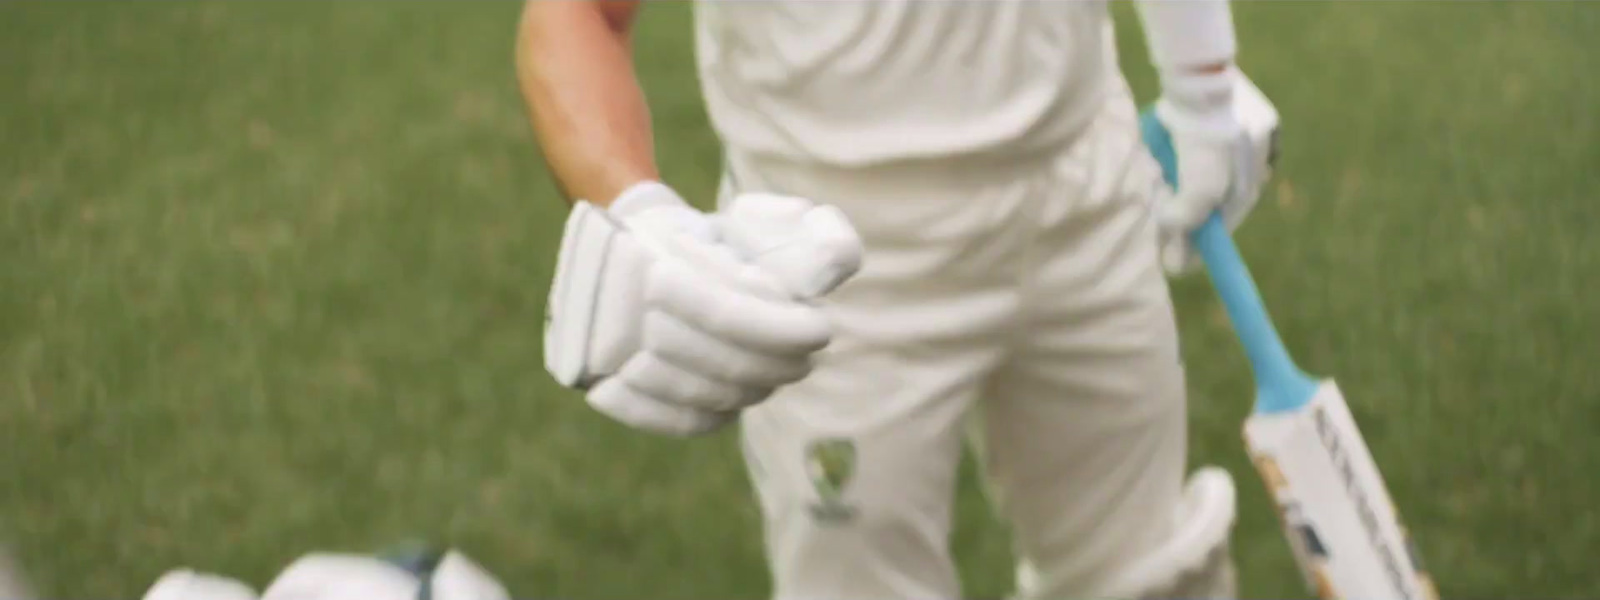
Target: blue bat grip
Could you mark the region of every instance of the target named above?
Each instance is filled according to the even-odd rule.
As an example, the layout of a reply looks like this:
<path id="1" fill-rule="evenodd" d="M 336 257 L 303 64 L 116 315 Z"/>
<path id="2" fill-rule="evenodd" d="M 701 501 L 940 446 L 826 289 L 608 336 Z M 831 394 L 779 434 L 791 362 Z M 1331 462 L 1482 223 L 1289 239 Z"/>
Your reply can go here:
<path id="1" fill-rule="evenodd" d="M 1287 412 L 1305 406 L 1311 401 L 1320 384 L 1295 364 L 1272 322 L 1250 273 L 1220 216 L 1214 213 L 1193 235 L 1193 241 L 1205 264 L 1209 276 L 1251 364 L 1257 388 L 1255 411 L 1259 413 Z M 1160 164 L 1167 183 L 1175 188 L 1178 184 L 1175 152 L 1169 132 L 1148 109 L 1141 116 L 1141 132 L 1145 143 Z"/>

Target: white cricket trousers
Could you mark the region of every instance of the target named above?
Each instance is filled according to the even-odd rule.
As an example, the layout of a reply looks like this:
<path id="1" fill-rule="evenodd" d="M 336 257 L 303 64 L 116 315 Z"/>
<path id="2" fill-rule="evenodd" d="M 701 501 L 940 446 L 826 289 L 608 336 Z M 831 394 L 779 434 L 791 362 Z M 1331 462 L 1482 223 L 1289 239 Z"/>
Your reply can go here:
<path id="1" fill-rule="evenodd" d="M 928 600 L 960 598 L 961 588 L 948 546 L 958 463 L 964 439 L 972 432 L 996 509 L 1014 526 L 1020 596 L 1038 598 L 1085 598 L 1101 593 L 1119 568 L 1159 547 L 1173 529 L 1186 468 L 1185 386 L 1168 286 L 1161 268 L 1151 203 L 1161 181 L 1158 166 L 1141 144 L 1135 104 L 1125 91 L 1110 93 L 1103 112 L 1081 137 L 1055 155 L 1005 162 L 966 159 L 850 169 L 755 157 L 730 148 L 723 194 L 758 191 L 796 195 L 839 206 L 857 226 L 867 249 L 863 271 L 823 302 L 837 329 L 834 343 L 820 354 L 815 372 L 742 416 L 743 448 L 764 515 L 766 547 L 778 600 Z"/>

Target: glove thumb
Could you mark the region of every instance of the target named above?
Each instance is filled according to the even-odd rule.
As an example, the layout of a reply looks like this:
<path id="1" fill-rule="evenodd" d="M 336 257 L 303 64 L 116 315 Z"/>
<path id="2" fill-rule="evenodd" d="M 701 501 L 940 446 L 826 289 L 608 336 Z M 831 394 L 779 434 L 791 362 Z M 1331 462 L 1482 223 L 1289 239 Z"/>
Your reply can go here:
<path id="1" fill-rule="evenodd" d="M 432 579 L 433 597 L 440 600 L 510 600 L 510 595 L 504 586 L 483 568 L 459 552 L 453 551 L 446 554 L 435 569 Z"/>
<path id="2" fill-rule="evenodd" d="M 779 281 L 788 292 L 800 299 L 815 299 L 827 294 L 859 271 L 863 260 L 864 248 L 860 237 L 843 212 L 836 207 L 816 204 L 804 198 L 771 194 L 754 193 L 735 196 L 718 217 L 720 238 L 746 259 Z"/>

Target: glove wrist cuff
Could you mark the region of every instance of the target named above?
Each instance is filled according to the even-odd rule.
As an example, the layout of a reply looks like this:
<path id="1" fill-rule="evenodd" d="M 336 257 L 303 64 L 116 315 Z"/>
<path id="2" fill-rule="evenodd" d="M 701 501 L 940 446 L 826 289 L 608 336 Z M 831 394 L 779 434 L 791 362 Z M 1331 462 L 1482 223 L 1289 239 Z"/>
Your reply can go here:
<path id="1" fill-rule="evenodd" d="M 646 180 L 632 185 L 619 194 L 607 207 L 607 213 L 625 220 L 655 208 L 670 206 L 688 207 L 688 203 L 670 187 L 660 181 Z"/>
<path id="2" fill-rule="evenodd" d="M 1233 110 L 1236 83 L 1240 75 L 1234 67 L 1222 71 L 1206 72 L 1165 72 L 1161 74 L 1162 96 L 1157 105 L 1158 116 L 1171 128 L 1214 137 L 1230 137 L 1237 134 L 1238 126 Z"/>
<path id="3" fill-rule="evenodd" d="M 1164 97 L 1179 101 L 1190 105 L 1210 107 L 1227 105 L 1231 101 L 1235 80 L 1239 74 L 1236 68 L 1230 66 L 1226 69 L 1201 71 L 1169 69 L 1161 71 L 1159 75 Z"/>

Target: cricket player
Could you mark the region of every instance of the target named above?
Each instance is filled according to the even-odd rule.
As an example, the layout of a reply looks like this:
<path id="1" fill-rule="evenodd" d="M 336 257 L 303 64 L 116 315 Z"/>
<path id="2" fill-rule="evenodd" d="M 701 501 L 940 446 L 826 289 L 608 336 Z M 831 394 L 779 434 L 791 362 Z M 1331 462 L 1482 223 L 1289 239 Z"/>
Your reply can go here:
<path id="1" fill-rule="evenodd" d="M 699 211 L 662 179 L 653 156 L 693 142 L 656 136 L 632 56 L 631 32 L 643 1 L 528 1 L 520 25 L 517 60 L 521 86 L 546 160 L 575 206 L 566 224 L 548 307 L 545 360 L 557 381 L 582 391 L 591 406 L 623 424 L 664 435 L 697 436 L 737 422 L 761 510 L 776 599 L 958 599 L 962 591 L 948 546 L 957 463 L 965 439 L 975 441 L 996 506 L 1013 527 L 1022 598 L 1232 598 L 1236 592 L 1227 539 L 1233 523 L 1233 483 L 1221 469 L 1204 468 L 1187 478 L 1185 380 L 1166 275 L 1191 266 L 1188 235 L 1216 210 L 1235 228 L 1253 206 L 1264 160 L 1245 143 L 1231 105 L 1241 82 L 1232 17 L 1227 0 L 1136 1 L 1162 91 L 1156 109 L 1178 152 L 1179 191 L 1170 190 L 1141 142 L 1135 103 L 1118 65 L 1106 1 L 758 0 L 696 3 L 695 31 L 699 84 L 726 161 L 716 211 Z"/>

